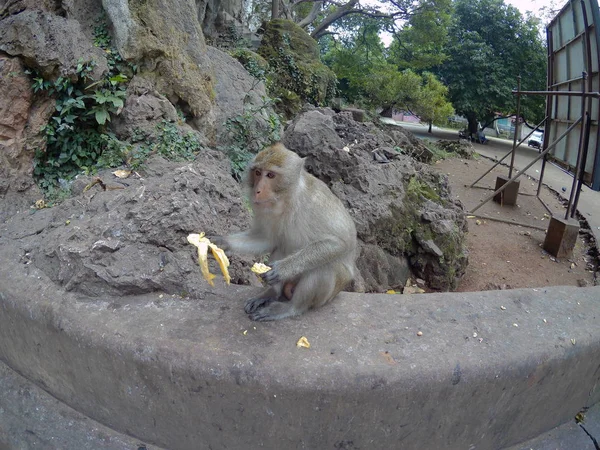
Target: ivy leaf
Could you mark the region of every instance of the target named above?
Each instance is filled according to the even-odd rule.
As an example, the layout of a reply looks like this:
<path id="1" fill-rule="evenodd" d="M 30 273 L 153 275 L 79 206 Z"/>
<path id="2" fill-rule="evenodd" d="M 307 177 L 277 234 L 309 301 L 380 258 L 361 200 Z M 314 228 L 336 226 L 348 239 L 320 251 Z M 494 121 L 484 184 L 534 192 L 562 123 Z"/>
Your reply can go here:
<path id="1" fill-rule="evenodd" d="M 109 116 L 107 111 L 99 109 L 100 110 L 96 110 L 95 114 L 95 118 L 98 124 L 103 125 L 105 124 L 108 117 Z"/>

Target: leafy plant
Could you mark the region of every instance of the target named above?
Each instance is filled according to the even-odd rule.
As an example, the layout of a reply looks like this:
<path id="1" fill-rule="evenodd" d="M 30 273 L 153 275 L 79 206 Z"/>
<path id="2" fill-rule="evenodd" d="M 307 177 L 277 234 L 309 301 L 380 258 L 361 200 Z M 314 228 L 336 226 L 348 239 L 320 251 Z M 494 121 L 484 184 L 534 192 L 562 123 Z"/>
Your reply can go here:
<path id="1" fill-rule="evenodd" d="M 239 181 L 244 170 L 249 160 L 259 151 L 263 148 L 281 139 L 280 133 L 281 127 L 281 121 L 279 117 L 276 113 L 267 113 L 263 126 L 259 126 L 259 119 L 256 117 L 265 117 L 264 112 L 275 104 L 279 100 L 263 97 L 261 105 L 245 108 L 243 113 L 227 119 L 224 125 L 229 141 L 229 145 L 220 149 L 228 155 L 231 162 L 233 176 Z M 246 98 L 250 98 L 247 94 Z"/>
<path id="2" fill-rule="evenodd" d="M 48 123 L 40 130 L 46 135 L 46 151 L 37 150 L 34 162 L 34 174 L 43 190 L 51 197 L 55 194 L 62 180 L 68 180 L 81 171 L 93 171 L 93 167 L 105 150 L 123 144 L 105 129 L 107 122 L 124 106 L 125 92 L 128 76 L 123 73 L 125 66 L 118 52 L 110 48 L 110 39 L 105 24 L 95 27 L 95 44 L 106 51 L 109 70 L 102 79 L 92 82 L 91 74 L 94 68 L 94 62 L 79 62 L 72 77 L 60 76 L 52 81 L 34 73 L 32 86 L 35 93 L 45 94 L 55 99 L 55 111 Z"/>
<path id="3" fill-rule="evenodd" d="M 174 161 L 188 161 L 193 160 L 202 148 L 202 144 L 193 133 L 182 134 L 174 123 L 164 120 L 156 126 L 156 133 L 150 136 L 146 136 L 139 130 L 135 131 L 130 144 L 119 141 L 111 132 L 102 136 L 106 139 L 106 147 L 102 155 L 97 161 L 97 165 L 101 167 L 116 167 L 124 165 L 137 170 L 152 154 L 159 154 L 166 159 Z"/>

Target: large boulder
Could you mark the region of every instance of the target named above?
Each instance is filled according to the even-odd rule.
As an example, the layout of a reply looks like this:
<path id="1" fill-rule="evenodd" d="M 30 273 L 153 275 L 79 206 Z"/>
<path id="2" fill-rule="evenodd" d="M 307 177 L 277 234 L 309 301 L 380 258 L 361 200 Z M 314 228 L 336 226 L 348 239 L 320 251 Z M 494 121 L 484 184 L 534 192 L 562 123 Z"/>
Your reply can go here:
<path id="1" fill-rule="evenodd" d="M 21 57 L 27 67 L 34 69 L 40 73 L 44 78 L 55 78 L 59 76 L 75 76 L 79 63 L 92 63 L 93 69 L 90 77 L 98 80 L 108 69 L 107 61 L 102 50 L 94 46 L 90 38 L 84 34 L 78 22 L 40 10 L 26 10 L 0 20 L 0 50 L 8 55 Z"/>
<path id="2" fill-rule="evenodd" d="M 399 145 L 398 136 L 405 133 L 400 129 L 392 136 L 373 124 L 355 122 L 349 112 L 335 113 L 328 109 L 313 109 L 300 114 L 285 131 L 284 144 L 305 158 L 307 169 L 330 186 L 333 191 L 346 205 L 355 221 L 361 246 L 358 266 L 361 273 L 354 289 L 380 292 L 403 285 L 409 275 L 408 266 L 417 277 L 425 279 L 429 287 L 438 290 L 450 290 L 455 288 L 467 265 L 467 253 L 464 240 L 467 225 L 462 204 L 452 199 L 447 179 L 413 158 L 394 149 Z M 405 136 L 400 139 L 405 148 L 413 137 Z M 411 154 L 415 149 L 407 148 Z"/>
<path id="3" fill-rule="evenodd" d="M 40 210 L 32 214 L 19 214 L 5 224 L 5 231 L 27 249 L 23 262 L 32 263 L 47 274 L 52 280 L 70 290 L 93 296 L 126 295 L 158 291 L 164 294 L 202 298 L 212 289 L 201 277 L 196 248 L 187 243 L 187 234 L 205 232 L 209 235 L 221 235 L 230 230 L 241 230 L 249 224 L 249 211 L 243 203 L 239 187 L 229 174 L 229 164 L 220 152 L 206 150 L 198 161 L 186 164 L 174 163 L 155 157 L 135 174 L 126 179 L 119 179 L 109 171 L 104 171 L 93 177 L 81 177 L 72 184 L 73 197 L 57 206 Z M 249 269 L 252 261 L 232 254 L 230 271 L 232 282 L 240 284 L 258 283 Z M 220 274 L 218 267 L 210 256 L 211 272 Z M 215 290 L 223 286 L 223 280 L 220 275 L 215 281 Z M 98 177 L 103 183 L 94 182 Z"/>
<path id="4" fill-rule="evenodd" d="M 188 0 L 151 0 L 139 5 L 120 0 L 103 0 L 102 4 L 112 25 L 115 45 L 121 55 L 139 68 L 138 74 L 153 84 L 155 90 L 166 97 L 173 105 L 179 109 L 193 128 L 203 133 L 210 141 L 214 141 L 216 134 L 214 108 L 214 94 L 215 76 L 198 17 L 198 10 L 195 2 Z"/>
<path id="5" fill-rule="evenodd" d="M 45 142 L 40 129 L 47 121 L 54 110 L 54 102 L 50 100 L 43 100 L 34 96 L 29 78 L 21 61 L 17 58 L 0 55 L 0 114 L 0 199 L 3 203 L 0 213 L 0 223 L 19 210 L 26 209 L 42 196 L 32 177 L 34 155 L 36 150 L 43 151 Z"/>
<path id="6" fill-rule="evenodd" d="M 245 133 L 253 137 L 252 142 L 244 142 L 244 146 L 251 147 L 254 142 L 258 142 L 263 146 L 269 143 L 263 139 L 280 130 L 271 128 L 277 121 L 269 120 L 274 118 L 275 113 L 268 100 L 265 84 L 251 75 L 238 60 L 226 53 L 216 48 L 208 46 L 207 53 L 212 63 L 215 72 L 220 75 L 216 78 L 215 91 L 215 105 L 216 127 L 219 146 L 239 145 L 240 136 L 235 135 L 227 124 L 227 119 L 238 120 L 245 120 Z M 247 148 L 253 153 L 263 148 Z"/>
<path id="7" fill-rule="evenodd" d="M 317 42 L 294 22 L 283 19 L 276 19 L 267 23 L 262 40 L 257 52 L 268 61 L 274 78 L 272 88 L 274 96 L 282 100 L 280 110 L 288 117 L 293 117 L 300 109 L 304 103 L 321 106 L 326 105 L 334 97 L 337 81 L 335 74 L 321 62 Z"/>

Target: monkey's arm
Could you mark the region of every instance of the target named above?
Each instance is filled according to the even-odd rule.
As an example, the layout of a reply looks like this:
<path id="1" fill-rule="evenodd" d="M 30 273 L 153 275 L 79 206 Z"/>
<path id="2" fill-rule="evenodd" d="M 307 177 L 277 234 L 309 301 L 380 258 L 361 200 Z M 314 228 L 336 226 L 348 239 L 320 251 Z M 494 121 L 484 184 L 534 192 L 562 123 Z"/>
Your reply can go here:
<path id="1" fill-rule="evenodd" d="M 233 234 L 223 238 L 227 247 L 235 252 L 240 253 L 254 255 L 262 255 L 273 251 L 274 247 L 270 240 L 258 233 L 252 229 L 242 232 Z"/>
<path id="2" fill-rule="evenodd" d="M 332 261 L 339 259 L 352 251 L 352 247 L 339 238 L 335 237 L 320 240 L 307 245 L 300 250 L 282 259 L 271 264 L 273 269 L 263 275 L 263 279 L 270 285 L 283 281 L 292 279 L 304 273 L 322 266 Z"/>

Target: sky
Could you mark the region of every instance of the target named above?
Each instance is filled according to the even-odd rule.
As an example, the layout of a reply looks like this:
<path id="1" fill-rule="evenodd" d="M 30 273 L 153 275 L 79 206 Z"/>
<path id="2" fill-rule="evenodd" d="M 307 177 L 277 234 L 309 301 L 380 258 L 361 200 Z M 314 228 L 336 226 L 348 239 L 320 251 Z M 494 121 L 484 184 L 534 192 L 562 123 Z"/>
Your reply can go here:
<path id="1" fill-rule="evenodd" d="M 569 0 L 504 0 L 505 3 L 514 6 L 520 10 L 523 15 L 528 11 L 532 12 L 534 16 L 542 18 L 540 12 L 542 7 L 550 7 L 553 9 L 558 9 L 565 5 Z"/>

